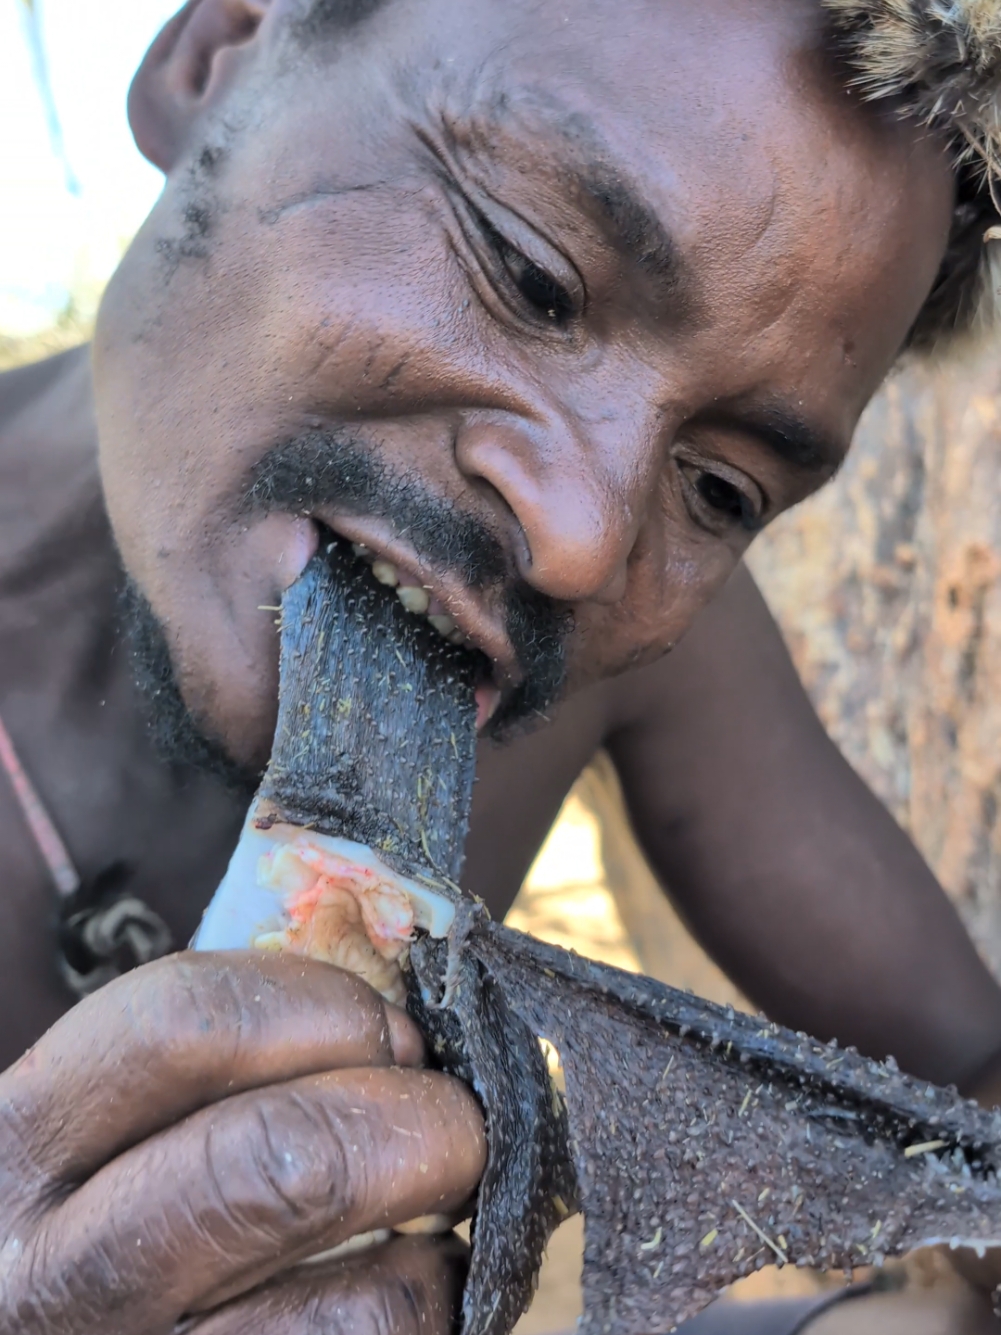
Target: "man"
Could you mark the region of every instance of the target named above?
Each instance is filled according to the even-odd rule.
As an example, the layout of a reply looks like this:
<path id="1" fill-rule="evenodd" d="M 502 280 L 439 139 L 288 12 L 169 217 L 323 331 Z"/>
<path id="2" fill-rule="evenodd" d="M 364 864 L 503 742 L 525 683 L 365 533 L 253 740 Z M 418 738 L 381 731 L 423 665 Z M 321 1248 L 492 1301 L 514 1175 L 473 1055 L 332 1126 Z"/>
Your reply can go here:
<path id="1" fill-rule="evenodd" d="M 574 776 L 600 743 L 612 751 L 641 841 L 698 935 L 744 990 L 776 1019 L 898 1060 L 913 1073 L 989 1098 L 1001 1064 L 1001 996 L 917 853 L 824 737 L 740 559 L 754 532 L 833 475 L 863 407 L 905 344 L 968 319 L 990 201 L 953 162 L 953 135 L 864 102 L 851 90 L 829 17 L 815 0 L 567 0 L 559 5 L 481 0 L 191 0 L 150 49 L 129 107 L 139 147 L 167 173 L 167 189 L 109 287 L 89 364 L 86 351 L 13 374 L 0 388 L 6 502 L 3 612 L 13 625 L 0 710 L 87 877 L 126 861 L 132 884 L 183 940 L 195 924 L 233 836 L 239 804 L 156 765 L 139 730 L 123 659 L 108 649 L 116 575 L 104 505 L 126 570 L 142 660 L 172 732 L 234 777 L 252 780 L 267 758 L 277 690 L 274 607 L 328 529 L 369 549 L 414 605 L 485 651 L 494 668 L 481 693 L 486 734 L 464 882 L 503 913 Z M 1 1077 L 3 1312 L 12 1330 L 57 1332 L 191 1330 L 447 1329 L 455 1287 L 453 1260 L 428 1242 L 400 1241 L 353 1266 L 288 1267 L 347 1236 L 461 1204 L 482 1168 L 483 1132 L 471 1096 L 444 1076 L 419 1071 L 420 1039 L 407 1019 L 334 970 L 274 959 L 181 956 L 143 969 L 83 1002 Z M 3 944 L 11 1061 L 65 1003 L 44 963 L 48 905 L 42 865 L 11 802 L 2 815 L 15 866 Z M 110 767 L 129 780 L 73 814 L 85 774 Z M 552 716 L 552 722 L 498 750 L 489 735 Z"/>

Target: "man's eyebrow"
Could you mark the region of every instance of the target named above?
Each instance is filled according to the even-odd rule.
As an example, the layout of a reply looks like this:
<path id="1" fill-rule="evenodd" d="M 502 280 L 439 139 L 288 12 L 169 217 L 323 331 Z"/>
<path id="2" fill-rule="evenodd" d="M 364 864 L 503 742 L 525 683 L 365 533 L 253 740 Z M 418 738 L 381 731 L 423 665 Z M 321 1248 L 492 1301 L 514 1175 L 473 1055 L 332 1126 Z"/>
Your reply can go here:
<path id="1" fill-rule="evenodd" d="M 754 437 L 780 459 L 806 471 L 832 476 L 843 463 L 847 450 L 846 444 L 830 433 L 812 424 L 785 405 L 775 404 L 766 407 L 719 403 L 710 410 L 699 415 L 699 422 L 707 426 L 715 426 Z"/>
<path id="2" fill-rule="evenodd" d="M 555 129 L 572 150 L 572 158 L 562 165 L 560 174 L 584 203 L 591 206 L 606 238 L 613 247 L 625 253 L 639 269 L 651 277 L 661 292 L 686 311 L 694 305 L 695 287 L 692 274 L 674 238 L 655 208 L 645 199 L 641 188 L 614 164 L 614 154 L 593 120 L 580 111 L 570 111 L 545 95 L 538 95 L 547 125 Z"/>
<path id="3" fill-rule="evenodd" d="M 645 201 L 637 187 L 622 176 L 619 171 L 604 164 L 594 164 L 571 173 L 583 196 L 597 206 L 606 235 L 616 247 L 626 252 L 638 267 L 653 277 L 662 288 L 675 292 L 683 286 L 687 277 L 686 268 L 675 241 L 654 209 Z"/>

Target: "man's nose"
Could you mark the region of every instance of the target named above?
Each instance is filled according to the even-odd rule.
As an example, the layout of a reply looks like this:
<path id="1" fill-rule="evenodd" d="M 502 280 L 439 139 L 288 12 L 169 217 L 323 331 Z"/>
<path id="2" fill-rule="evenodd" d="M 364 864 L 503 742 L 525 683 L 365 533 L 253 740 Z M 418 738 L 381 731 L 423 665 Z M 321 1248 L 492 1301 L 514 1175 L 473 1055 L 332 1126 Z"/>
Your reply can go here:
<path id="1" fill-rule="evenodd" d="M 519 527 L 514 554 L 521 578 L 541 592 L 557 600 L 615 602 L 624 595 L 629 559 L 647 510 L 651 485 L 650 466 L 644 467 L 635 450 L 624 446 L 621 457 L 615 458 L 588 433 L 567 427 L 557 429 L 508 419 L 504 420 L 467 422 L 460 430 L 456 448 L 457 463 L 464 475 L 485 481 L 498 493 Z"/>

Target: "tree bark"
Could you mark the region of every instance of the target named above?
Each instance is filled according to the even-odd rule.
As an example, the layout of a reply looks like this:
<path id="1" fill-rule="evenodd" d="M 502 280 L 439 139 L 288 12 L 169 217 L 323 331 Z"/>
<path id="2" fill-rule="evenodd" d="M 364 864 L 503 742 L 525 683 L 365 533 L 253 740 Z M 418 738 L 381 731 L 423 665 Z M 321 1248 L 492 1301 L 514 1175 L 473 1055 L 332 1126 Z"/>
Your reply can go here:
<path id="1" fill-rule="evenodd" d="M 910 834 L 955 901 L 987 962 L 1001 976 L 1001 626 L 1001 358 L 997 345 L 966 352 L 964 360 L 909 365 L 895 374 L 864 416 L 847 462 L 838 478 L 813 499 L 776 522 L 753 546 L 749 563 L 780 624 L 807 689 L 833 739 Z"/>

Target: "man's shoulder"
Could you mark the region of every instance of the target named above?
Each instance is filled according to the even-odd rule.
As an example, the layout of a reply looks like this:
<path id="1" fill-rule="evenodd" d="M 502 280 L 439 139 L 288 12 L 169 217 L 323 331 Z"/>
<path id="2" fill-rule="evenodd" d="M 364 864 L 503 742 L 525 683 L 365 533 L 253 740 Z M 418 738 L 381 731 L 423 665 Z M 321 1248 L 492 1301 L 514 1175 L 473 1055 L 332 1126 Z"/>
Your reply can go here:
<path id="1" fill-rule="evenodd" d="M 24 498 L 31 484 L 44 482 L 60 491 L 72 481 L 65 476 L 82 470 L 97 473 L 97 434 L 93 400 L 89 347 L 82 346 L 48 359 L 0 373 L 0 469 L 3 473 L 4 495 L 9 499 L 14 492 Z"/>
<path id="2" fill-rule="evenodd" d="M 89 394 L 87 390 L 90 363 L 89 346 L 82 345 L 41 360 L 22 365 L 0 372 L 0 441 L 8 439 L 10 429 L 23 418 L 32 419 L 47 410 L 55 427 L 59 407 L 64 406 L 67 395 L 78 401 L 77 405 L 92 422 Z M 40 420 L 31 424 L 36 431 L 42 424 Z"/>
<path id="3" fill-rule="evenodd" d="M 36 565 L 44 552 L 59 540 L 74 547 L 73 558 L 85 558 L 91 550 L 103 560 L 112 546 L 103 511 L 97 464 L 97 436 L 91 387 L 89 349 L 82 347 L 43 361 L 0 374 L 0 581 L 16 576 L 18 586 Z"/>

